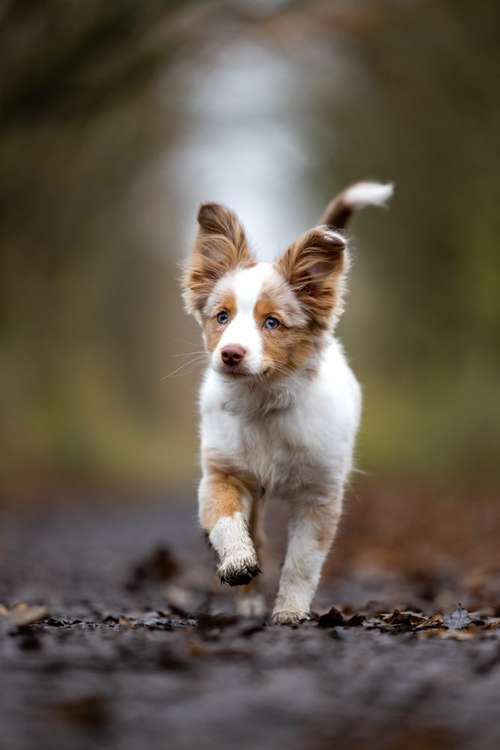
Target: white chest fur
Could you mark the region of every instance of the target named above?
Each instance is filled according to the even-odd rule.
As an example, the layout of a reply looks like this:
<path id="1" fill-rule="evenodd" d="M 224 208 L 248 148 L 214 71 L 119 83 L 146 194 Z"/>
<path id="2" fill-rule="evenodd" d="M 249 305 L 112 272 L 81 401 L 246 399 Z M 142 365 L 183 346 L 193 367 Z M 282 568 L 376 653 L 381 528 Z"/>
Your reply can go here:
<path id="1" fill-rule="evenodd" d="M 282 387 L 277 386 L 263 391 L 244 382 L 232 382 L 211 371 L 207 373 L 201 390 L 201 406 L 202 460 L 214 459 L 224 461 L 239 470 L 250 473 L 267 493 L 280 496 L 314 487 L 324 487 L 325 491 L 343 484 L 350 468 L 352 452 L 360 414 L 360 389 L 338 343 L 334 339 L 323 355 L 318 370 L 313 376 L 309 374 Z"/>

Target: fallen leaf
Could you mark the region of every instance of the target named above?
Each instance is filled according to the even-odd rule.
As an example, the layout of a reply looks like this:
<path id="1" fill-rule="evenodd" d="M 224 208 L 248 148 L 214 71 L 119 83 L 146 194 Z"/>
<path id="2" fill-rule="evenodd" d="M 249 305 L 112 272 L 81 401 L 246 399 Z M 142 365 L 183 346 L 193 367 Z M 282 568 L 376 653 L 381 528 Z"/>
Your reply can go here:
<path id="1" fill-rule="evenodd" d="M 360 614 L 353 614 L 352 616 L 346 619 L 344 624 L 348 627 L 358 627 L 364 624 L 366 619 L 364 615 Z"/>
<path id="2" fill-rule="evenodd" d="M 381 617 L 387 625 L 398 627 L 401 629 L 405 629 L 412 630 L 419 626 L 421 626 L 426 619 L 424 615 L 411 611 L 401 611 L 396 608 L 390 616 L 382 615 Z"/>
<path id="3" fill-rule="evenodd" d="M 180 571 L 180 566 L 175 556 L 168 547 L 161 545 L 153 550 L 151 554 L 135 565 L 126 586 L 127 590 L 134 591 L 138 589 L 147 582 L 162 582 L 173 579 Z"/>
<path id="4" fill-rule="evenodd" d="M 142 619 L 143 620 L 138 620 L 138 624 L 141 624 L 151 630 L 172 630 L 173 628 L 172 624 L 170 619 L 160 612 L 147 612 Z"/>
<path id="5" fill-rule="evenodd" d="M 418 626 L 417 626 L 416 630 L 427 630 L 432 629 L 439 628 L 443 627 L 443 615 L 440 613 L 436 613 L 424 619 L 424 621 Z"/>
<path id="6" fill-rule="evenodd" d="M 471 625 L 474 621 L 467 610 L 465 609 L 459 604 L 456 610 L 451 615 L 444 615 L 443 620 L 445 626 L 451 630 L 461 630 Z"/>
<path id="7" fill-rule="evenodd" d="M 336 607 L 331 607 L 329 611 L 319 617 L 318 622 L 318 627 L 322 628 L 326 628 L 339 626 L 343 626 L 345 622 L 343 614 Z"/>
<path id="8" fill-rule="evenodd" d="M 339 626 L 348 627 L 358 627 L 364 624 L 366 618 L 360 614 L 354 614 L 349 617 L 345 617 L 341 611 L 335 607 L 332 607 L 329 611 L 318 618 L 318 627 L 325 628 L 330 628 Z"/>
<path id="9" fill-rule="evenodd" d="M 492 617 L 494 618 L 489 618 L 485 624 L 485 629 L 488 630 L 495 630 L 500 629 L 500 618 L 498 617 Z"/>
<path id="10" fill-rule="evenodd" d="M 18 627 L 34 624 L 48 617 L 48 611 L 46 607 L 42 605 L 29 605 L 25 603 L 19 603 L 9 610 L 1 604 L 0 607 L 0 616 L 4 617 L 14 625 Z"/>

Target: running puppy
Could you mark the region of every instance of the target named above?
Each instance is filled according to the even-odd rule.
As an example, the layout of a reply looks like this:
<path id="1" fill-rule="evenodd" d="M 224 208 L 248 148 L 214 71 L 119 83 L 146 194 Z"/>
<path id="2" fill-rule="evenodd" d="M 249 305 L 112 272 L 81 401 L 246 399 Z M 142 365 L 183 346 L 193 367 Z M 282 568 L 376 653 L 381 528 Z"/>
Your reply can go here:
<path id="1" fill-rule="evenodd" d="M 243 227 L 234 213 L 219 204 L 202 204 L 198 216 L 198 235 L 182 281 L 186 309 L 200 323 L 209 359 L 200 394 L 202 477 L 199 488 L 199 518 L 219 558 L 218 573 L 223 583 L 245 586 L 246 596 L 239 601 L 242 614 L 262 614 L 263 602 L 252 579 L 259 574 L 260 520 L 262 505 L 267 498 L 287 500 L 290 512 L 288 547 L 272 616 L 275 624 L 294 624 L 307 619 L 325 558 L 332 543 L 341 513 L 344 487 L 352 465 L 353 448 L 361 411 L 361 391 L 333 331 L 342 311 L 349 257 L 346 240 L 341 233 L 353 212 L 368 205 L 384 205 L 392 194 L 392 186 L 368 182 L 353 184 L 329 204 L 320 224 L 297 239 L 275 263 L 257 262 L 250 252 Z"/>

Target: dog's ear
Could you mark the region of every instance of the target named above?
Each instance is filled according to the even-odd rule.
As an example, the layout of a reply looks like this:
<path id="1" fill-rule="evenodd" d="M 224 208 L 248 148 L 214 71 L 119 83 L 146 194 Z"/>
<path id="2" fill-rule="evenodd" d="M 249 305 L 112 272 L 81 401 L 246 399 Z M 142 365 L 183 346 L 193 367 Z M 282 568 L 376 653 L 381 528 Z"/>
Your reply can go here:
<path id="1" fill-rule="evenodd" d="M 253 265 L 254 261 L 250 253 L 242 224 L 233 212 L 219 204 L 207 203 L 200 207 L 198 215 L 198 231 L 192 255 L 187 264 L 182 284 L 185 303 L 188 312 L 197 315 L 201 313 L 216 282 L 227 272 L 238 267 L 246 267 Z"/>
<path id="2" fill-rule="evenodd" d="M 277 268 L 296 294 L 311 321 L 325 329 L 332 327 L 342 312 L 343 308 L 344 281 L 349 263 L 346 242 L 342 235 L 325 226 L 319 226 L 307 232 L 292 244 L 277 262 Z"/>

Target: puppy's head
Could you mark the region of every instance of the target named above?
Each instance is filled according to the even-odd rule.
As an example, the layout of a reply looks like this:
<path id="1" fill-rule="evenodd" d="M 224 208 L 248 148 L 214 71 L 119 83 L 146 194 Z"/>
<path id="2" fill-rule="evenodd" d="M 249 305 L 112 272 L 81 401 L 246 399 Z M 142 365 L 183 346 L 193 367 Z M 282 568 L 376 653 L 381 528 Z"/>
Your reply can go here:
<path id="1" fill-rule="evenodd" d="M 319 226 L 306 233 L 293 243 L 275 263 L 257 263 L 250 253 L 242 225 L 232 212 L 216 204 L 206 204 L 201 207 L 198 217 L 199 228 L 192 255 L 188 263 L 183 281 L 183 292 L 187 310 L 194 315 L 202 327 L 211 365 L 215 370 L 232 378 L 276 379 L 287 376 L 304 367 L 321 348 L 342 311 L 344 280 L 348 265 L 346 242 L 340 234 L 325 226 Z"/>

